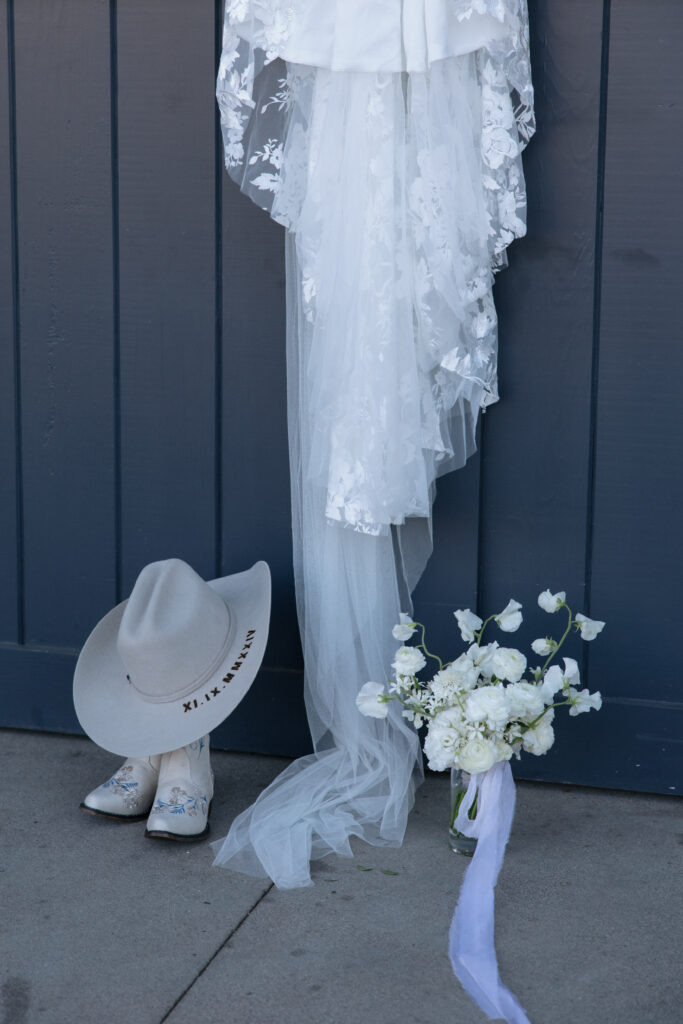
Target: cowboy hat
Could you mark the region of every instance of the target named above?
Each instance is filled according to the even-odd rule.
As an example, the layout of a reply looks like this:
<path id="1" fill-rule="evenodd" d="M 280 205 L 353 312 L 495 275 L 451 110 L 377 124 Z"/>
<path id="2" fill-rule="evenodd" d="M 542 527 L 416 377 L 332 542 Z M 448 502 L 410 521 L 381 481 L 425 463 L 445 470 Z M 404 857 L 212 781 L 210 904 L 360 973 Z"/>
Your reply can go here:
<path id="1" fill-rule="evenodd" d="M 92 631 L 79 656 L 74 675 L 73 698 L 77 717 L 85 732 L 100 746 L 117 754 L 140 757 L 167 752 L 189 744 L 219 725 L 235 708 L 247 692 L 261 664 L 266 644 L 270 613 L 270 573 L 267 564 L 260 560 L 247 571 L 206 582 L 186 563 L 176 558 L 148 564 L 141 572 L 128 599 L 111 610 Z"/>

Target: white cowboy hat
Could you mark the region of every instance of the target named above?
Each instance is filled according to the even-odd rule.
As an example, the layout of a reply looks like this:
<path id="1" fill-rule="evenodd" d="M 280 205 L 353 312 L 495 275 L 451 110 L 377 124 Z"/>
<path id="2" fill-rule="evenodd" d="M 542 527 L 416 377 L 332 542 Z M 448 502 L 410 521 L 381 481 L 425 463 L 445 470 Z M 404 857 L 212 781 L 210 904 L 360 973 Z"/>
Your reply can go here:
<path id="1" fill-rule="evenodd" d="M 119 755 L 142 757 L 171 751 L 195 741 L 222 722 L 243 699 L 257 673 L 265 651 L 270 615 L 270 570 L 264 561 L 257 562 L 247 571 L 206 582 L 184 561 L 173 559 L 149 564 L 141 571 L 129 599 L 116 606 L 96 625 L 81 651 L 75 670 L 73 693 L 75 711 L 85 732 L 100 746 Z"/>

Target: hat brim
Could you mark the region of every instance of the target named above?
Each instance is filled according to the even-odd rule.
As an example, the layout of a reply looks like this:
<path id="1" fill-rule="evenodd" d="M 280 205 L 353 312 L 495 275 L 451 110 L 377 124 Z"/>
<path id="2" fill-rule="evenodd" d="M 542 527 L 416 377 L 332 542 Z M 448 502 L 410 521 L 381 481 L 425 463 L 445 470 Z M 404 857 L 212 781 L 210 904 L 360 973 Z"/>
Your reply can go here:
<path id="1" fill-rule="evenodd" d="M 247 571 L 207 582 L 224 601 L 232 617 L 231 643 L 225 657 L 212 676 L 195 691 L 167 703 L 150 703 L 129 683 L 124 665 L 118 653 L 116 640 L 127 600 L 116 606 L 94 628 L 81 651 L 75 670 L 73 692 L 75 710 L 82 728 L 100 747 L 120 755 L 141 757 L 164 753 L 189 744 L 218 726 L 238 705 L 248 691 L 260 667 L 265 651 L 270 617 L 271 583 L 268 565 L 261 560 Z"/>

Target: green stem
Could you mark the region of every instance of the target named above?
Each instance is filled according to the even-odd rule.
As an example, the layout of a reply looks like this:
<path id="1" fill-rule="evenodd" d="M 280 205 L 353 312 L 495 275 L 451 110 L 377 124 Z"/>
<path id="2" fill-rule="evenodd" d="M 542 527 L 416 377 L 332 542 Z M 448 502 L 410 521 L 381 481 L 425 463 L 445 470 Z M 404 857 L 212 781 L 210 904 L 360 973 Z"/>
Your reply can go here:
<path id="1" fill-rule="evenodd" d="M 541 677 L 543 677 L 548 666 L 555 657 L 565 641 L 571 629 L 573 623 L 573 619 L 571 610 L 567 604 L 563 603 L 560 607 L 564 606 L 567 610 L 568 614 L 568 624 L 562 637 L 548 657 L 541 669 Z"/>
<path id="2" fill-rule="evenodd" d="M 422 640 L 417 646 L 422 649 L 425 655 L 438 663 L 440 669 L 443 670 L 443 661 L 436 655 L 435 655 L 428 650 L 425 644 L 425 626 L 419 622 L 414 624 L 421 629 L 422 635 Z"/>
<path id="3" fill-rule="evenodd" d="M 485 629 L 489 622 L 493 621 L 496 617 L 495 614 L 488 617 L 483 623 L 479 631 L 474 633 L 474 635 L 476 638 L 477 646 L 481 646 L 481 639 L 483 635 Z"/>
<path id="4" fill-rule="evenodd" d="M 465 789 L 457 792 L 453 802 L 450 823 L 450 830 L 461 834 L 455 829 L 454 825 L 458 815 L 461 804 L 466 794 Z M 478 793 L 468 811 L 468 819 L 473 820 L 476 818 Z"/>

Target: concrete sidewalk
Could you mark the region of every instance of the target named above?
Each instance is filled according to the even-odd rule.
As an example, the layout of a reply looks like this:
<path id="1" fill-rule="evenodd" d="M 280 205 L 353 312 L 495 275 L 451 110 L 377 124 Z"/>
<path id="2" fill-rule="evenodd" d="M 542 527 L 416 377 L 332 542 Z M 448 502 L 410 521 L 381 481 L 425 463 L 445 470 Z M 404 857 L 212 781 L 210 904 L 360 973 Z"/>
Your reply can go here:
<path id="1" fill-rule="evenodd" d="M 356 859 L 328 858 L 314 865 L 314 887 L 279 892 L 268 883 L 212 867 L 209 844 L 184 845 L 145 840 L 144 823 L 116 824 L 86 816 L 77 807 L 85 793 L 108 776 L 121 762 L 83 739 L 2 730 L 0 740 L 2 846 L 0 931 L 1 981 L 0 1024 L 452 1024 L 480 1024 L 487 1019 L 464 994 L 451 972 L 446 950 L 448 925 L 467 860 L 451 853 L 446 843 L 447 778 L 431 775 L 419 792 L 403 847 L 394 851 L 356 844 Z M 678 1024 L 683 1018 L 683 984 L 681 980 L 683 805 L 676 799 L 522 783 L 518 787 L 517 814 L 497 892 L 497 946 L 502 977 L 517 995 L 534 1024 Z M 212 813 L 213 838 L 223 837 L 231 821 L 286 763 L 282 759 L 214 753 L 217 790 Z"/>

